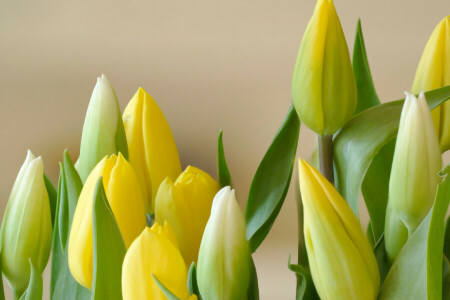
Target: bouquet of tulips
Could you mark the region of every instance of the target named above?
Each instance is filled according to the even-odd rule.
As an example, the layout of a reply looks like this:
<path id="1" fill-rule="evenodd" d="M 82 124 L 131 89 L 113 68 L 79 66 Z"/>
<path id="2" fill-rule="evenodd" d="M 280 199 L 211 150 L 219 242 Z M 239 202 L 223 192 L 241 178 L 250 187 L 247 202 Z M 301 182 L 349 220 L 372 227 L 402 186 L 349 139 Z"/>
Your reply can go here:
<path id="1" fill-rule="evenodd" d="M 113 87 L 104 75 L 98 78 L 86 114 L 78 158 L 74 164 L 66 149 L 60 167 L 60 176 L 56 186 L 45 176 L 42 157 L 36 157 L 29 151 L 13 185 L 1 226 L 0 267 L 12 291 L 14 299 L 42 299 L 43 291 L 42 273 L 51 258 L 50 300 L 95 299 L 231 299 L 259 299 L 258 280 L 252 256 L 267 236 L 285 200 L 293 172 L 301 122 L 317 133 L 318 143 L 311 162 L 298 159 L 298 264 L 287 262 L 297 279 L 296 299 L 450 299 L 450 219 L 446 217 L 450 199 L 450 166 L 444 167 L 442 153 L 450 148 L 450 102 L 445 102 L 450 96 L 450 16 L 445 17 L 437 26 L 426 45 L 410 92 L 401 100 L 381 104 L 373 85 L 360 22 L 358 22 L 352 59 L 332 0 L 319 0 L 302 39 L 292 81 L 293 104 L 256 171 L 243 213 L 238 204 L 226 160 L 221 131 L 217 143 L 217 178 L 191 165 L 182 171 L 178 151 L 169 124 L 154 99 L 140 87 L 122 113 Z M 370 219 L 364 231 L 358 217 L 361 191 Z M 0 284 L 0 299 L 5 299 L 3 285 Z"/>

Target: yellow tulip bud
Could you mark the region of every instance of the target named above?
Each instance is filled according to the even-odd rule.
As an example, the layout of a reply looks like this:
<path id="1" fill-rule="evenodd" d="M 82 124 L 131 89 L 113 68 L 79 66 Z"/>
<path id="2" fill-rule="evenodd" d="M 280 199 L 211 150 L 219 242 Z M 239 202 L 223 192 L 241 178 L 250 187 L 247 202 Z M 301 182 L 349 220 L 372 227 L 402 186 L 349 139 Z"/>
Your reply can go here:
<path id="1" fill-rule="evenodd" d="M 156 198 L 155 214 L 157 221 L 162 222 L 166 219 L 173 226 L 177 239 L 179 247 L 187 265 L 197 261 L 198 253 L 204 229 L 210 215 L 212 202 L 216 193 L 219 191 L 220 186 L 212 177 L 205 172 L 189 165 L 184 172 L 180 175 L 174 183 L 170 178 L 166 178 L 160 185 Z"/>
<path id="2" fill-rule="evenodd" d="M 175 236 L 171 232 L 170 226 L 167 222 L 162 226 L 156 222 L 151 229 L 147 227 L 132 244 L 126 254 L 124 259 L 122 271 L 122 292 L 124 300 L 146 299 L 151 300 L 163 300 L 167 299 L 161 291 L 153 277 L 154 276 L 179 299 L 196 299 L 196 295 L 189 297 L 187 286 L 187 268 L 181 255 L 178 249 L 171 239 Z"/>
<path id="3" fill-rule="evenodd" d="M 76 166 L 82 180 L 84 182 L 92 170 L 105 155 L 110 155 L 115 153 L 122 152 L 126 157 L 127 149 L 123 124 L 121 121 L 119 105 L 115 91 L 106 76 L 97 77 L 97 82 L 92 94 L 86 114 L 82 135 L 80 147 L 80 154 Z"/>
<path id="4" fill-rule="evenodd" d="M 426 45 L 418 66 L 411 91 L 414 94 L 450 85 L 450 16 L 446 16 L 435 28 Z M 432 112 L 435 127 L 439 140 L 441 151 L 443 152 L 450 149 L 450 100 L 435 108 Z"/>
<path id="5" fill-rule="evenodd" d="M 91 288 L 93 271 L 93 251 L 92 220 L 92 208 L 95 189 L 98 179 L 102 177 L 105 191 L 109 204 L 115 217 L 124 241 L 127 248 L 146 226 L 145 203 L 139 183 L 132 167 L 120 153 L 119 156 L 113 155 L 105 158 L 99 162 L 88 177 L 79 197 L 73 220 L 69 239 L 68 260 L 70 270 L 73 276 L 79 283 L 88 288 Z"/>
<path id="6" fill-rule="evenodd" d="M 198 287 L 202 298 L 207 300 L 218 299 L 225 300 L 246 299 L 247 292 L 250 280 L 251 260 L 249 245 L 246 239 L 245 222 L 244 217 L 236 199 L 234 191 L 228 186 L 221 189 L 214 198 L 211 210 L 211 215 L 206 226 L 200 247 L 197 272 L 197 277 Z"/>
<path id="7" fill-rule="evenodd" d="M 173 181 L 181 172 L 181 167 L 177 148 L 170 128 L 162 112 L 152 97 L 144 90 L 144 89 L 139 88 L 125 109 L 123 116 L 124 125 L 129 148 L 129 161 L 135 170 L 147 201 L 147 209 L 150 213 L 154 211 L 156 193 L 160 184 L 166 177 L 170 177 Z"/>
<path id="8" fill-rule="evenodd" d="M 442 166 L 442 159 L 436 134 L 434 130 L 433 123 L 429 109 L 423 93 L 420 93 L 418 100 L 415 96 L 407 94 L 401 116 L 391 171 L 389 186 L 389 194 L 385 224 L 385 242 L 388 258 L 392 261 L 432 207 L 434 200 L 437 186 L 441 180 L 438 174 Z"/>
<path id="9" fill-rule="evenodd" d="M 349 300 L 376 299 L 378 293 L 380 282 L 378 266 L 372 249 L 361 228 L 360 224 L 346 202 L 329 182 L 316 170 L 304 160 L 299 160 L 299 172 L 300 188 L 304 211 L 304 231 L 307 253 L 313 280 L 317 291 L 321 299 L 327 300 L 344 299 Z"/>
<path id="10" fill-rule="evenodd" d="M 319 0 L 317 4 L 313 15 L 304 34 L 300 47 L 293 75 L 292 86 L 293 103 L 301 121 L 318 134 L 323 135 L 333 134 L 344 125 L 352 115 L 356 108 L 356 85 L 347 44 L 332 0 Z"/>
<path id="11" fill-rule="evenodd" d="M 42 157 L 35 158 L 31 151 L 28 151 L 27 157 L 18 174 L 10 195 L 2 223 L 1 232 L 1 266 L 4 274 L 12 288 L 17 295 L 21 295 L 27 287 L 30 277 L 30 259 L 39 272 L 43 272 L 47 264 L 50 253 L 52 234 L 52 225 L 49 198 L 44 180 L 43 165 Z"/>

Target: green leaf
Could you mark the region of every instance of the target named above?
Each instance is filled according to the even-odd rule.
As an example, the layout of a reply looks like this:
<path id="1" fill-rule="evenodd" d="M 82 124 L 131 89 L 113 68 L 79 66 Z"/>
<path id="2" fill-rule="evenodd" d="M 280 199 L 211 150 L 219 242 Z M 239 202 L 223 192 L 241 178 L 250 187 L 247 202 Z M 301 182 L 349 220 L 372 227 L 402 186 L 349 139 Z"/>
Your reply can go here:
<path id="1" fill-rule="evenodd" d="M 117 101 L 118 115 L 118 119 L 116 132 L 115 137 L 115 143 L 117 155 L 120 151 L 124 157 L 127 161 L 129 157 L 128 148 L 125 131 L 122 119 L 122 117 L 120 109 L 118 102 Z"/>
<path id="2" fill-rule="evenodd" d="M 442 296 L 442 264 L 444 236 L 444 220 L 450 199 L 450 176 L 446 176 L 444 180 L 438 187 L 435 200 L 433 207 L 402 249 L 393 264 L 385 280 L 381 290 L 379 299 L 440 299 Z"/>
<path id="3" fill-rule="evenodd" d="M 445 256 L 443 259 L 443 282 L 442 299 L 445 300 L 450 300 L 450 264 L 447 258 Z"/>
<path id="4" fill-rule="evenodd" d="M 126 247 L 121 235 L 120 230 L 117 224 L 113 213 L 109 205 L 103 186 L 103 178 L 99 177 L 94 194 L 93 209 L 93 277 L 92 290 L 92 300 L 103 299 L 107 299 L 112 300 L 116 299 L 121 300 L 122 298 L 121 280 L 123 260 L 126 252 Z"/>
<path id="5" fill-rule="evenodd" d="M 358 199 L 359 193 L 363 180 L 372 161 L 377 153 L 389 142 L 396 137 L 398 129 L 400 116 L 404 99 L 383 104 L 377 106 L 366 110 L 353 117 L 338 133 L 334 139 L 334 160 L 335 166 L 337 187 L 341 194 L 347 201 L 354 212 L 358 217 Z M 442 88 L 430 91 L 425 93 L 429 107 L 432 109 L 450 98 L 450 85 Z M 385 225 L 382 216 L 385 215 L 374 210 L 374 208 L 384 212 L 385 208 L 382 204 L 371 203 L 369 199 L 366 203 L 370 215 L 373 228 L 379 228 Z"/>
<path id="6" fill-rule="evenodd" d="M 247 300 L 259 300 L 259 290 L 257 273 L 256 268 L 252 257 L 251 262 L 251 267 L 250 280 L 249 287 L 247 293 Z"/>
<path id="7" fill-rule="evenodd" d="M 57 192 L 53 184 L 49 178 L 44 174 L 44 180 L 49 199 L 50 207 L 51 212 L 52 226 L 54 226 L 55 218 L 55 214 L 57 198 Z"/>
<path id="8" fill-rule="evenodd" d="M 292 105 L 290 110 L 260 164 L 253 179 L 249 194 L 245 213 L 246 225 L 246 235 L 249 242 L 252 253 L 258 248 L 269 232 L 281 208 L 287 193 L 290 183 L 298 142 L 300 127 L 300 122 L 295 110 Z"/>
<path id="9" fill-rule="evenodd" d="M 2 272 L 1 263 L 1 259 L 0 262 L 0 300 L 5 300 L 4 290 L 2 276 L 1 277 Z"/>
<path id="10" fill-rule="evenodd" d="M 450 258 L 450 216 L 447 220 L 446 225 L 445 235 L 444 246 L 444 255 L 448 258 Z"/>
<path id="11" fill-rule="evenodd" d="M 297 283 L 296 300 L 318 300 L 320 299 L 315 288 L 309 269 L 299 264 L 297 265 L 291 263 L 291 256 L 289 256 L 288 264 L 288 268 L 296 274 L 297 279 Z"/>
<path id="12" fill-rule="evenodd" d="M 180 300 L 177 296 L 172 293 L 168 288 L 164 286 L 164 284 L 159 281 L 157 277 L 153 274 L 152 275 L 152 276 L 156 283 L 163 293 L 167 298 L 169 300 Z"/>
<path id="13" fill-rule="evenodd" d="M 29 284 L 26 291 L 24 293 L 20 298 L 20 300 L 33 300 L 42 299 L 43 291 L 43 280 L 42 275 L 36 268 L 30 258 L 29 263 L 30 261 L 30 269 L 31 271 Z"/>
<path id="14" fill-rule="evenodd" d="M 392 161 L 395 145 L 395 141 L 391 141 L 385 146 L 380 149 L 373 159 L 362 183 L 361 190 L 364 198 L 367 205 L 371 206 L 369 210 L 371 217 L 379 221 L 375 222 L 371 229 L 370 233 L 375 241 L 379 240 L 384 231 L 385 208 L 387 204 L 389 180 Z M 353 55 L 353 67 L 357 88 L 357 107 L 355 115 L 365 110 L 378 105 L 381 103 L 375 89 L 373 82 L 367 57 L 360 19 L 358 20 Z"/>
<path id="15" fill-rule="evenodd" d="M 380 104 L 380 101 L 374 87 L 373 81 L 367 57 L 360 19 L 358 19 L 355 40 L 353 52 L 353 69 L 356 83 L 357 87 L 357 107 L 355 113 L 355 115 L 367 109 Z"/>
<path id="16" fill-rule="evenodd" d="M 231 176 L 226 162 L 223 143 L 222 136 L 223 133 L 222 130 L 219 132 L 218 139 L 218 151 L 217 155 L 218 171 L 218 180 L 221 187 L 230 186 L 232 185 Z"/>
<path id="17" fill-rule="evenodd" d="M 375 245 L 374 250 L 375 257 L 377 261 L 379 271 L 380 275 L 380 283 L 381 285 L 384 281 L 388 273 L 391 266 L 391 265 L 387 256 L 385 246 L 384 238 L 384 234 L 383 234 Z"/>
<path id="18" fill-rule="evenodd" d="M 71 223 L 82 185 L 79 176 L 74 167 L 66 150 L 64 154 L 64 163 L 60 165 L 60 174 L 58 186 L 57 206 L 55 220 L 55 225 L 53 233 L 52 252 L 51 277 L 50 284 L 50 299 L 81 300 L 90 299 L 90 291 L 79 284 L 75 281 L 70 272 L 68 265 L 67 237 L 70 230 Z M 60 234 L 67 235 L 63 244 Z M 59 228 L 63 225 L 63 229 Z"/>
<path id="19" fill-rule="evenodd" d="M 188 282 L 187 282 L 189 293 L 190 291 L 190 295 L 194 295 L 193 294 L 197 295 L 198 299 L 199 300 L 201 299 L 199 289 L 198 290 L 196 267 L 195 262 L 192 262 L 188 272 Z"/>

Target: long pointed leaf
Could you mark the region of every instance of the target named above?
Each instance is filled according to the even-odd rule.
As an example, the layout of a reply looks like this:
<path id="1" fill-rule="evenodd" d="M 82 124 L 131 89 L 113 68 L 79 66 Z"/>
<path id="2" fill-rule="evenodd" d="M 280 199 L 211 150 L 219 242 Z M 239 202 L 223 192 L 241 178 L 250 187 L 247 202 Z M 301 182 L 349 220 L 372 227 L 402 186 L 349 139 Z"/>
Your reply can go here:
<path id="1" fill-rule="evenodd" d="M 256 250 L 268 234 L 281 208 L 287 193 L 290 183 L 298 141 L 300 126 L 300 122 L 295 110 L 292 105 L 286 117 L 260 164 L 252 181 L 245 213 L 246 225 L 246 234 L 252 253 Z"/>
<path id="2" fill-rule="evenodd" d="M 103 185 L 103 178 L 100 178 L 97 183 L 94 195 L 93 208 L 93 269 L 92 300 L 98 300 L 102 299 L 115 300 L 113 299 L 122 300 L 122 295 L 121 282 L 122 266 L 123 260 L 126 252 L 126 248 L 118 226 L 112 211 L 107 200 Z"/>
<path id="3" fill-rule="evenodd" d="M 221 187 L 230 186 L 232 185 L 231 177 L 227 164 L 224 149 L 222 136 L 223 134 L 222 130 L 221 130 L 218 136 L 218 152 L 217 156 L 218 170 L 217 169 L 218 175 L 218 180 Z"/>
<path id="4" fill-rule="evenodd" d="M 163 293 L 166 297 L 169 300 L 181 300 L 175 295 L 161 282 L 159 280 L 153 273 L 152 276 L 158 286 Z"/>
<path id="5" fill-rule="evenodd" d="M 29 284 L 26 291 L 25 292 L 20 298 L 20 300 L 35 300 L 42 299 L 43 291 L 43 281 L 42 274 L 38 271 L 30 259 L 30 279 Z"/>
<path id="6" fill-rule="evenodd" d="M 320 299 L 316 291 L 309 269 L 300 264 L 296 265 L 291 263 L 291 257 L 289 256 L 288 264 L 288 268 L 296 274 L 297 279 L 297 283 L 296 300 L 318 300 Z"/>
<path id="7" fill-rule="evenodd" d="M 385 280 L 380 293 L 379 300 L 390 299 L 440 299 L 442 296 L 442 266 L 444 235 L 444 219 L 450 200 L 450 176 L 447 175 L 443 182 L 438 187 L 435 200 L 433 207 L 402 249 L 393 264 Z"/>
<path id="8" fill-rule="evenodd" d="M 44 174 L 44 180 L 49 199 L 50 207 L 51 212 L 52 226 L 54 226 L 55 218 L 55 214 L 57 198 L 57 192 L 53 184 L 49 178 Z"/>
<path id="9" fill-rule="evenodd" d="M 382 104 L 366 110 L 353 117 L 339 132 L 334 139 L 334 160 L 336 171 L 336 180 L 338 189 L 343 197 L 345 198 L 356 215 L 358 215 L 358 198 L 361 185 L 369 167 L 376 154 L 389 142 L 396 136 L 398 129 L 403 100 Z M 434 108 L 445 101 L 450 98 L 450 85 L 442 88 L 430 91 L 425 94 L 430 109 Z M 384 226 L 382 221 L 374 218 L 371 221 L 373 226 Z M 376 214 L 370 211 L 371 216 Z"/>
<path id="10" fill-rule="evenodd" d="M 51 278 L 50 283 L 50 299 L 79 300 L 83 300 L 90 299 L 90 291 L 77 283 L 71 274 L 68 265 L 67 237 L 70 230 L 71 222 L 81 188 L 81 181 L 78 174 L 74 168 L 67 151 L 64 152 L 64 162 L 61 166 L 58 187 L 57 203 L 55 221 L 55 227 L 53 232 L 52 253 Z M 61 239 L 61 233 L 67 235 L 63 244 Z M 63 204 L 65 208 L 62 208 Z"/>

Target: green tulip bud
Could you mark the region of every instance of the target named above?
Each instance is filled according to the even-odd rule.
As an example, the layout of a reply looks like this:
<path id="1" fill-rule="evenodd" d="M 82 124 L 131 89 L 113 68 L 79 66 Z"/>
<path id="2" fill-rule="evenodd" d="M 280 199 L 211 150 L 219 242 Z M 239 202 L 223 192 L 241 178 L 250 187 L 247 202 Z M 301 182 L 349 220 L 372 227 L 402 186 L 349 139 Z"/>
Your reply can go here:
<path id="1" fill-rule="evenodd" d="M 97 77 L 97 82 L 92 94 L 88 107 L 83 128 L 80 149 L 80 154 L 76 166 L 82 180 L 84 182 L 94 167 L 107 155 L 116 154 L 120 152 L 128 159 L 128 153 L 124 129 L 120 109 L 115 91 L 106 76 Z"/>
<path id="2" fill-rule="evenodd" d="M 347 44 L 332 0 L 318 0 L 313 16 L 308 25 L 301 42 L 292 80 L 292 93 L 294 106 L 301 121 L 318 134 L 323 135 L 332 135 L 349 120 L 356 108 L 356 85 Z"/>
<path id="3" fill-rule="evenodd" d="M 208 300 L 219 299 L 223 300 L 234 299 L 241 299 L 245 298 L 250 279 L 251 257 L 248 243 L 246 239 L 245 220 L 235 197 L 235 191 L 228 187 L 223 187 L 216 195 L 213 201 L 210 217 L 205 228 L 200 246 L 197 273 L 197 280 L 200 293 L 203 299 Z"/>
<path id="4" fill-rule="evenodd" d="M 30 259 L 35 266 L 37 270 L 41 272 L 44 270 L 49 258 L 52 236 L 52 225 L 49 199 L 44 180 L 43 165 L 42 157 L 35 158 L 29 150 L 26 159 L 19 172 L 11 192 L 3 219 L 1 230 L 1 264 L 3 273 L 14 291 L 17 295 L 21 295 L 27 288 L 30 276 Z"/>
<path id="5" fill-rule="evenodd" d="M 393 160 L 389 185 L 389 194 L 385 224 L 385 242 L 388 258 L 393 261 L 403 246 L 432 207 L 437 186 L 441 181 L 438 175 L 442 165 L 442 159 L 437 136 L 434 128 L 433 121 L 424 95 L 422 92 L 417 99 L 414 95 L 407 94 L 402 111 Z"/>

